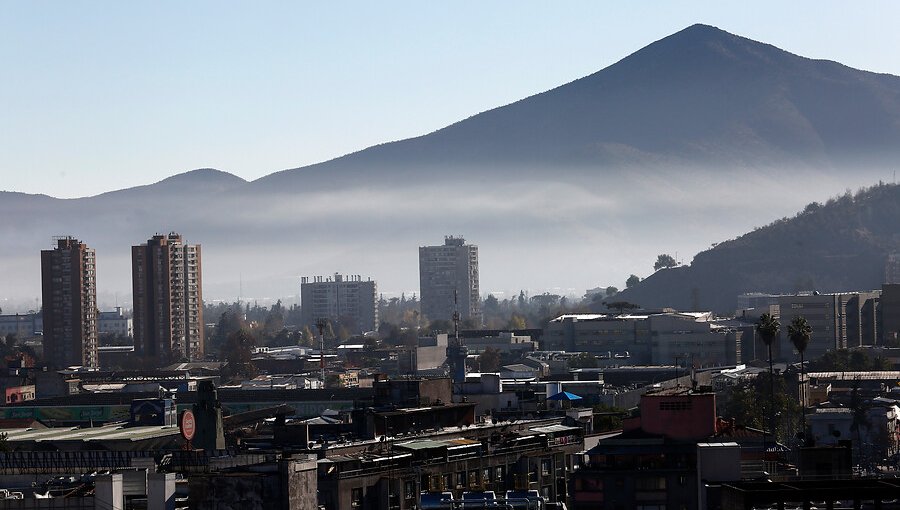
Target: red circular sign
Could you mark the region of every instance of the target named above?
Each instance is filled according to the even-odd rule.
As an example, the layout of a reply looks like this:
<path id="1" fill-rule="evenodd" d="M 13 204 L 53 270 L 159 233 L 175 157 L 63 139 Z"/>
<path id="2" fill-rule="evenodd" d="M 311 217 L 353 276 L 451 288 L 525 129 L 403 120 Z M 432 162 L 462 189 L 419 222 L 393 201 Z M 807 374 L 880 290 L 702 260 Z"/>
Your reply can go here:
<path id="1" fill-rule="evenodd" d="M 182 413 L 180 423 L 180 430 L 183 437 L 189 441 L 195 436 L 196 430 L 196 424 L 194 415 L 192 411 L 187 410 Z"/>

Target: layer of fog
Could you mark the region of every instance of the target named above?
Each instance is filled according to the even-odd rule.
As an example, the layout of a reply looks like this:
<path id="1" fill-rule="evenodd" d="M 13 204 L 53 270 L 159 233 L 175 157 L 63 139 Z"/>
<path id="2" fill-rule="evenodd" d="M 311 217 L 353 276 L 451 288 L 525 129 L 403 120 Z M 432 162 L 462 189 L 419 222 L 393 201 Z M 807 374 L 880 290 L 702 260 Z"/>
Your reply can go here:
<path id="1" fill-rule="evenodd" d="M 131 305 L 130 248 L 158 232 L 179 231 L 190 242 L 203 244 L 204 295 L 207 301 L 297 296 L 300 276 L 327 275 L 336 272 L 374 278 L 385 296 L 418 293 L 418 246 L 442 243 L 444 234 L 461 235 L 480 248 L 481 293 L 517 294 L 521 288 L 532 294 L 548 291 L 579 296 L 588 288 L 612 285 L 622 288 L 628 275 L 648 276 L 658 253 L 669 253 L 688 265 L 696 252 L 802 209 L 808 202 L 823 201 L 844 191 L 872 184 L 888 172 L 865 171 L 820 173 L 809 169 L 785 171 L 727 171 L 606 172 L 605 176 L 549 170 L 539 172 L 487 171 L 461 178 L 431 176 L 425 181 L 343 183 L 325 191 L 284 191 L 272 194 L 213 193 L 202 197 L 169 194 L 152 199 L 122 197 L 56 203 L 53 208 L 24 211 L 0 203 L 0 267 L 4 276 L 0 288 L 3 312 L 36 308 L 40 295 L 40 250 L 49 248 L 52 235 L 70 234 L 96 248 L 101 309 Z"/>

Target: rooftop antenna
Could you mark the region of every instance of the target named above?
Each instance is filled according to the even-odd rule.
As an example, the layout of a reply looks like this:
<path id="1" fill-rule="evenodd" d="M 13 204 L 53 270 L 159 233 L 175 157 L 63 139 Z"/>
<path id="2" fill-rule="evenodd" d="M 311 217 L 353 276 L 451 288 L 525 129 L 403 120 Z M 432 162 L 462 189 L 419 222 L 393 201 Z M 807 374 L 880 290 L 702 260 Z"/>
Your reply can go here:
<path id="1" fill-rule="evenodd" d="M 458 307 L 458 290 L 454 288 L 454 312 L 452 318 L 454 325 L 454 334 L 455 340 L 457 345 L 459 345 L 459 327 L 460 315 Z"/>

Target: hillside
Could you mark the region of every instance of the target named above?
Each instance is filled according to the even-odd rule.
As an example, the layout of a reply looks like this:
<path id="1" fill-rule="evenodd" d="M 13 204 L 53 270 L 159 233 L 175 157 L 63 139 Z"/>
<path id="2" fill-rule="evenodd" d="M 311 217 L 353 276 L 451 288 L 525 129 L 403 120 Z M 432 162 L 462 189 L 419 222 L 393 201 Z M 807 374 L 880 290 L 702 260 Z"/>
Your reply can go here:
<path id="1" fill-rule="evenodd" d="M 432 169 L 465 175 L 473 171 L 500 172 L 512 166 L 518 172 L 532 170 L 544 175 L 553 167 L 578 168 L 590 174 L 612 175 L 624 168 L 655 169 L 662 167 L 768 167 L 780 165 L 831 168 L 851 162 L 876 164 L 900 157 L 900 77 L 861 71 L 830 61 L 813 60 L 705 25 L 694 25 L 646 47 L 603 70 L 554 89 L 472 117 L 425 136 L 381 145 L 318 165 L 275 173 L 252 183 L 257 188 L 312 185 L 354 179 L 372 180 L 425 175 Z"/>
<path id="2" fill-rule="evenodd" d="M 58 234 L 76 235 L 98 251 L 98 286 L 109 302 L 122 303 L 130 293 L 130 247 L 159 232 L 178 231 L 190 242 L 203 244 L 204 290 L 209 299 L 296 295 L 298 276 L 342 272 L 372 276 L 386 294 L 414 293 L 418 290 L 417 246 L 441 242 L 445 234 L 461 234 L 480 247 L 482 291 L 515 294 L 521 289 L 578 295 L 595 286 L 621 286 L 629 273 L 643 274 L 659 252 L 693 254 L 717 241 L 802 208 L 808 202 L 879 181 L 900 157 L 900 78 L 852 69 L 833 62 L 812 60 L 705 25 L 694 25 L 652 44 L 595 73 L 526 99 L 472 116 L 430 134 L 376 146 L 320 164 L 279 172 L 249 183 L 223 171 L 204 169 L 180 174 L 160 182 L 84 198 L 64 200 L 38 195 L 0 193 L 0 261 L 6 294 L 33 300 L 40 292 L 39 252 Z M 779 266 L 794 268 L 793 251 L 759 253 L 770 258 L 769 272 L 748 282 L 728 262 L 704 263 L 706 252 L 697 256 L 696 266 L 711 269 L 696 281 L 722 279 L 720 286 L 705 284 L 693 294 L 701 303 L 733 298 L 733 288 L 791 288 L 797 276 Z M 865 283 L 848 270 L 822 276 L 812 261 L 816 286 Z M 870 256 L 817 238 L 819 254 L 828 260 Z M 662 272 L 648 282 L 671 280 L 671 289 L 683 289 L 692 269 Z M 667 290 L 661 297 L 691 301 L 691 291 Z M 731 250 L 726 242 L 715 254 Z M 734 248 L 732 258 L 747 248 Z"/>
<path id="3" fill-rule="evenodd" d="M 736 295 L 746 292 L 769 292 L 776 293 L 818 290 L 824 292 L 878 289 L 883 282 L 885 261 L 891 253 L 900 253 L 900 185 L 881 184 L 852 194 L 848 192 L 823 204 L 812 203 L 794 217 L 783 219 L 697 254 L 690 265 L 658 271 L 636 286 L 621 293 L 620 298 L 651 308 L 669 306 L 681 309 L 714 308 L 721 312 L 731 312 L 736 307 Z"/>

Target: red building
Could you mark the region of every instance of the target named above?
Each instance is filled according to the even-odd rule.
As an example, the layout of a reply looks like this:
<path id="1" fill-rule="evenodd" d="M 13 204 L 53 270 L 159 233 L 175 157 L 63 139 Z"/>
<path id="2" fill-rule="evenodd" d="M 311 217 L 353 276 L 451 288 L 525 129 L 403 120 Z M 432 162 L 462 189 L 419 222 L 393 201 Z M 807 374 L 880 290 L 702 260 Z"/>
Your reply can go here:
<path id="1" fill-rule="evenodd" d="M 741 460 L 752 456 L 761 445 L 762 432 L 738 428 L 733 423 L 716 418 L 715 393 L 694 391 L 688 388 L 670 388 L 643 395 L 639 405 L 639 415 L 624 420 L 622 432 L 608 435 L 599 441 L 598 445 L 587 452 L 584 464 L 571 475 L 570 507 L 576 509 L 699 509 L 705 482 L 740 479 Z"/>

